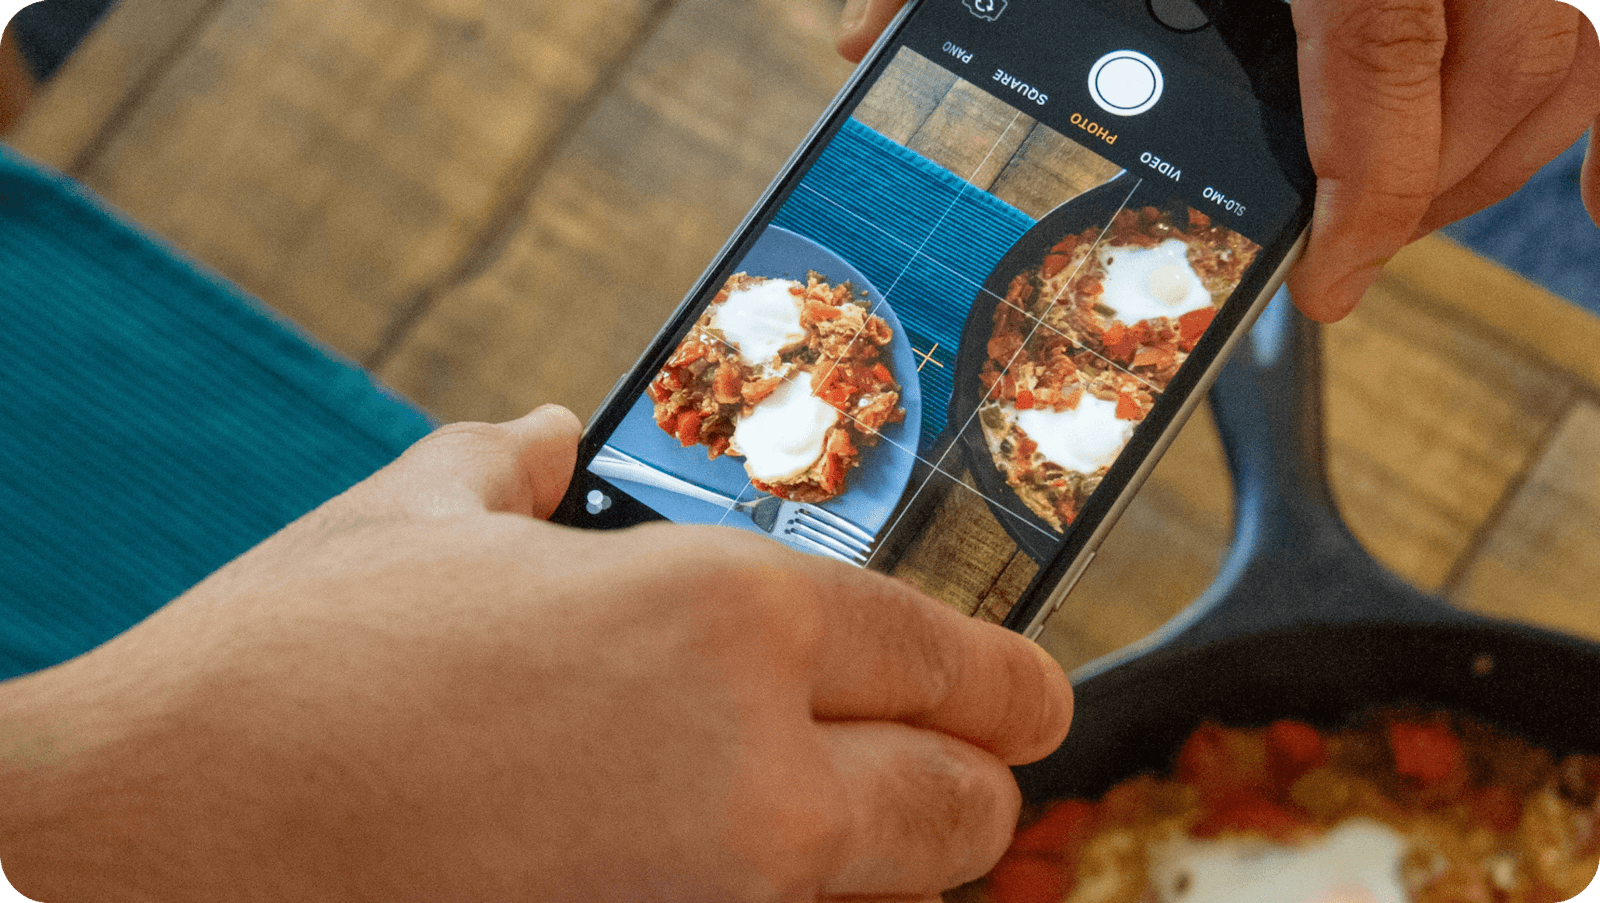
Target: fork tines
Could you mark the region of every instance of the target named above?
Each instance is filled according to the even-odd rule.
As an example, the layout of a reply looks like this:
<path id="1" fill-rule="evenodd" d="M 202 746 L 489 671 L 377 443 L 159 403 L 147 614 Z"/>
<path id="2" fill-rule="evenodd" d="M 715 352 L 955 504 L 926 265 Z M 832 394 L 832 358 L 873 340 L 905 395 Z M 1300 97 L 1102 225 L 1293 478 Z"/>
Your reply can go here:
<path id="1" fill-rule="evenodd" d="M 867 561 L 873 538 L 871 533 L 845 519 L 823 509 L 806 506 L 797 510 L 794 518 L 785 531 L 792 537 L 816 548 L 818 552 L 858 565 L 864 565 Z"/>

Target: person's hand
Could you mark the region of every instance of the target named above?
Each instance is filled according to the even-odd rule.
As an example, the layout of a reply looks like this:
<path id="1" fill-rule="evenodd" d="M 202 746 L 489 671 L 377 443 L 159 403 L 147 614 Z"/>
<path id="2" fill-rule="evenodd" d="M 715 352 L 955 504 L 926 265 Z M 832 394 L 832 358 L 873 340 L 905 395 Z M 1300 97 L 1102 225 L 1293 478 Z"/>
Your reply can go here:
<path id="1" fill-rule="evenodd" d="M 1575 8 L 1557 0 L 1296 0 L 1292 7 L 1299 43 L 1299 63 L 1309 151 L 1319 179 L 1315 220 L 1307 253 L 1290 278 L 1291 293 L 1308 316 L 1330 323 L 1352 310 L 1388 259 L 1410 241 L 1501 200 L 1582 136 L 1600 115 L 1600 48 L 1594 26 Z M 1582 190 L 1590 214 L 1600 223 L 1600 135 L 1591 134 Z"/>
<path id="2" fill-rule="evenodd" d="M 117 639 L 78 659 L 0 687 L 0 857 L 18 890 L 41 901 L 380 901 L 813 900 L 853 894 L 920 900 L 985 872 L 1010 842 L 1020 799 L 1007 765 L 1039 758 L 1059 745 L 1071 715 L 1071 692 L 1058 665 L 1021 636 L 960 616 L 894 579 L 804 555 L 738 530 L 661 525 L 603 534 L 559 528 L 540 521 L 559 500 L 572 470 L 577 423 L 569 412 L 547 407 L 511 424 L 448 427 L 416 445 L 402 459 L 262 544 Z"/>
<path id="3" fill-rule="evenodd" d="M 1503 199 L 1576 140 L 1600 118 L 1600 49 L 1594 26 L 1576 8 L 1555 0 L 1296 0 L 1293 4 L 1309 153 L 1319 179 L 1315 221 L 1306 254 L 1289 278 L 1291 293 L 1305 314 L 1327 323 L 1342 317 L 1356 305 L 1384 263 L 1409 241 Z M 859 60 L 904 1 L 900 0 L 852 0 L 847 4 L 837 47 L 848 59 Z M 1581 189 L 1590 214 L 1600 223 L 1600 130 L 1591 133 Z"/>

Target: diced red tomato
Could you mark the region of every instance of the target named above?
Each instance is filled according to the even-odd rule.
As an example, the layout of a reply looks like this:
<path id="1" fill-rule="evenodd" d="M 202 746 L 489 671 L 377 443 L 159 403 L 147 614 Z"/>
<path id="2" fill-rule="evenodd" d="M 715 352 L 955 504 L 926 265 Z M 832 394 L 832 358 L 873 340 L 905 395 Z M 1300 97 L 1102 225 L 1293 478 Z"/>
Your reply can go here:
<path id="1" fill-rule="evenodd" d="M 1033 408 L 1035 400 L 1033 392 L 1026 389 L 1018 389 L 1014 406 L 1018 410 L 1029 410 Z"/>
<path id="2" fill-rule="evenodd" d="M 1403 721 L 1390 722 L 1388 733 L 1397 774 L 1427 786 L 1438 785 L 1459 777 L 1463 772 L 1465 764 L 1460 740 L 1448 726 L 1437 724 L 1421 724 Z"/>
<path id="3" fill-rule="evenodd" d="M 1051 253 L 1045 257 L 1041 269 L 1042 276 L 1047 279 L 1052 278 L 1064 269 L 1070 260 L 1066 255 Z"/>
<path id="4" fill-rule="evenodd" d="M 1250 737 L 1209 722 L 1193 732 L 1177 756 L 1176 773 L 1179 780 L 1196 788 L 1205 802 L 1214 805 L 1235 800 L 1243 796 L 1262 796 L 1271 790 L 1271 782 L 1267 773 L 1264 754 L 1259 745 L 1252 745 Z"/>
<path id="5" fill-rule="evenodd" d="M 1191 833 L 1195 838 L 1206 839 L 1230 832 L 1261 834 L 1278 841 L 1292 841 L 1314 831 L 1313 823 L 1302 813 L 1253 793 L 1244 793 L 1220 803 L 1208 812 L 1194 827 Z"/>
<path id="6" fill-rule="evenodd" d="M 1184 314 L 1179 318 L 1180 340 L 1180 348 L 1185 351 L 1191 351 L 1214 319 L 1216 311 L 1213 307 L 1204 307 Z"/>
<path id="7" fill-rule="evenodd" d="M 852 393 L 850 386 L 836 385 L 830 387 L 822 392 L 817 393 L 817 396 L 829 404 L 841 410 L 847 410 Z"/>
<path id="8" fill-rule="evenodd" d="M 1120 322 L 1115 322 L 1104 332 L 1103 343 L 1108 354 L 1114 358 L 1121 360 L 1128 360 L 1134 352 L 1136 345 L 1127 328 Z"/>
<path id="9" fill-rule="evenodd" d="M 1062 851 L 1075 848 L 1088 837 L 1094 825 L 1097 808 L 1093 803 L 1081 800 L 1064 800 L 1054 804 L 1037 820 L 1018 833 L 1011 848 L 1014 853 L 1036 852 L 1057 854 Z"/>
<path id="10" fill-rule="evenodd" d="M 1494 831 L 1505 834 L 1515 831 L 1522 819 L 1523 806 L 1510 791 L 1501 786 L 1491 785 L 1479 789 L 1472 798 L 1470 808 L 1473 820 L 1477 823 Z"/>
<path id="11" fill-rule="evenodd" d="M 696 444 L 699 440 L 703 417 L 699 412 L 689 411 L 679 415 L 676 425 L 676 435 L 682 446 L 686 447 Z"/>
<path id="12" fill-rule="evenodd" d="M 1138 402 L 1129 393 L 1121 393 L 1118 397 L 1115 415 L 1118 419 L 1134 421 L 1141 419 L 1141 412 Z"/>
<path id="13" fill-rule="evenodd" d="M 841 316 L 842 312 L 839 308 L 822 302 L 807 302 L 805 313 L 812 319 L 818 321 L 825 321 L 835 319 Z"/>
<path id="14" fill-rule="evenodd" d="M 893 381 L 892 374 L 884 364 L 880 363 L 875 363 L 871 371 L 873 376 L 881 383 L 889 383 Z"/>
<path id="15" fill-rule="evenodd" d="M 1268 768 L 1277 786 L 1286 789 L 1301 776 L 1326 762 L 1327 754 L 1326 740 L 1318 730 L 1310 725 L 1299 721 L 1279 720 L 1268 727 L 1264 733 Z"/>
<path id="16" fill-rule="evenodd" d="M 991 870 L 987 880 L 988 897 L 991 903 L 1058 903 L 1069 894 L 1068 879 L 1062 864 L 1036 855 L 1008 855 Z"/>

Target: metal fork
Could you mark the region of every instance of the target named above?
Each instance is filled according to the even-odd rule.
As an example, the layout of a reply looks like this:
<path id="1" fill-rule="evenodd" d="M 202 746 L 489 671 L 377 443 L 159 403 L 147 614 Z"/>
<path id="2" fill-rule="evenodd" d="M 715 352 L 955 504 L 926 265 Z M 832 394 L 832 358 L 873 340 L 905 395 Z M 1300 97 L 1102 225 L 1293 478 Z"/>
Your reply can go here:
<path id="1" fill-rule="evenodd" d="M 743 501 L 676 476 L 609 446 L 604 446 L 590 463 L 590 471 L 607 479 L 629 481 L 665 490 L 745 513 L 760 529 L 806 550 L 860 566 L 866 565 L 873 540 L 872 534 L 838 515 L 811 504 L 788 501 L 764 494 L 760 498 Z"/>

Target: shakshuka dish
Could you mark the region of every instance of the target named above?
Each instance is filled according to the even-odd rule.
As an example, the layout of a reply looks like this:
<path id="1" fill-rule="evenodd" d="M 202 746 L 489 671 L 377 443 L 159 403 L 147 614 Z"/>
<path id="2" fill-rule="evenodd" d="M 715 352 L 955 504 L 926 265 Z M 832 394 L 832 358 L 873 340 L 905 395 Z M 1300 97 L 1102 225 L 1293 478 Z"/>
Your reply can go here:
<path id="1" fill-rule="evenodd" d="M 989 903 L 1557 903 L 1583 892 L 1600 867 L 1600 755 L 1559 756 L 1460 717 L 1389 709 L 1372 715 L 1355 727 L 1330 733 L 1296 721 L 1279 721 L 1261 729 L 1237 729 L 1206 723 L 1189 736 L 1168 777 L 1144 775 L 1124 780 L 1097 801 L 1059 800 L 1025 825 L 982 889 Z"/>
<path id="2" fill-rule="evenodd" d="M 658 426 L 685 446 L 704 445 L 708 457 L 739 456 L 755 489 L 799 502 L 823 502 L 845 492 L 848 472 L 860 463 L 862 450 L 877 443 L 880 428 L 904 420 L 900 388 L 890 368 L 888 350 L 893 334 L 886 320 L 871 313 L 849 283 L 831 285 L 813 271 L 805 283 L 740 273 L 730 277 L 647 389 Z"/>
<path id="3" fill-rule="evenodd" d="M 996 309 L 979 378 L 986 396 L 978 414 L 993 461 L 1028 509 L 1057 532 L 1069 525 L 1211 322 L 1219 305 L 1230 295 L 1259 250 L 1254 243 L 1191 209 L 1182 227 L 1156 207 L 1118 212 L 1108 229 L 1092 228 L 1061 238 L 1037 265 L 1014 276 Z"/>

